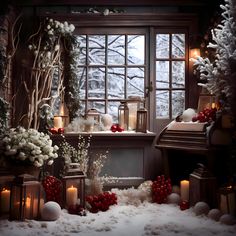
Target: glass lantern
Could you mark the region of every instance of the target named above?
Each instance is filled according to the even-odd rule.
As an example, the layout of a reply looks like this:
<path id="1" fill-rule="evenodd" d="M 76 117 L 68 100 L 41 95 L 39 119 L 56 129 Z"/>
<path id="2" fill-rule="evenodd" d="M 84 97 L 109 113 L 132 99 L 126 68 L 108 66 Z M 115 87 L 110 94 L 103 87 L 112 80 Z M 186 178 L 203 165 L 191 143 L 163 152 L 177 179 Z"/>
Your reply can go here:
<path id="1" fill-rule="evenodd" d="M 63 204 L 65 208 L 76 205 L 77 204 L 82 205 L 80 206 L 85 207 L 85 177 L 86 177 L 83 172 L 79 169 L 79 164 L 77 163 L 71 163 L 66 173 L 62 178 L 63 186 Z"/>
<path id="2" fill-rule="evenodd" d="M 234 190 L 232 186 L 226 186 L 228 187 L 224 187 L 220 188 L 219 193 L 219 197 L 220 197 L 219 201 L 220 209 L 223 214 L 229 214 L 235 216 L 236 214 L 236 198 Z"/>
<path id="3" fill-rule="evenodd" d="M 7 173 L 5 174 L 0 176 L 0 216 L 5 215 L 3 214 L 8 214 L 10 209 L 10 192 L 11 183 L 14 179 L 14 176 L 12 175 L 8 175 Z"/>
<path id="4" fill-rule="evenodd" d="M 137 117 L 136 132 L 141 132 L 146 133 L 147 131 L 147 110 L 144 108 L 140 108 L 137 112 Z"/>
<path id="5" fill-rule="evenodd" d="M 123 129 L 127 131 L 129 127 L 129 109 L 127 105 L 127 102 L 125 101 L 121 101 L 119 106 L 118 109 L 118 120 L 119 126 L 123 128 Z"/>
<path id="6" fill-rule="evenodd" d="M 87 112 L 86 117 L 88 119 L 92 119 L 95 121 L 93 122 L 99 123 L 100 121 L 100 114 L 95 108 L 91 108 L 93 109 L 89 109 Z"/>
<path id="7" fill-rule="evenodd" d="M 25 174 L 15 177 L 15 178 L 12 183 L 11 189 L 10 200 L 10 208 L 9 219 L 12 220 L 22 220 L 22 221 L 26 219 L 38 219 L 40 215 L 40 210 L 41 202 L 44 200 L 43 195 L 43 189 L 39 181 L 37 181 L 35 177 L 31 175 Z"/>
<path id="8" fill-rule="evenodd" d="M 136 96 L 129 96 L 128 98 L 127 105 L 129 109 L 129 130 L 135 130 L 136 128 L 137 116 L 137 112 L 140 107 L 141 107 L 141 103 L 143 102 L 141 98 L 142 97 Z"/>
<path id="9" fill-rule="evenodd" d="M 69 112 L 67 107 L 64 101 L 62 101 L 59 108 L 59 117 L 63 118 L 62 119 L 62 127 L 60 128 L 64 128 L 68 126 L 69 122 Z"/>

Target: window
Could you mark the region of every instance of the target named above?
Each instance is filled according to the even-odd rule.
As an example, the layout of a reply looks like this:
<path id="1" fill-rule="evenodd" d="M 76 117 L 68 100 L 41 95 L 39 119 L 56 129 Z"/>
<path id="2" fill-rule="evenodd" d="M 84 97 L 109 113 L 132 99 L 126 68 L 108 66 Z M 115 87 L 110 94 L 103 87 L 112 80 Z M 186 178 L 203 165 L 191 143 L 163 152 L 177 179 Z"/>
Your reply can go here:
<path id="1" fill-rule="evenodd" d="M 117 121 L 118 109 L 121 100 L 127 99 L 131 96 L 139 96 L 144 98 L 145 84 L 146 79 L 147 63 L 145 48 L 146 48 L 146 34 L 145 30 L 125 30 L 124 34 L 122 29 L 115 32 L 112 30 L 107 30 L 107 32 L 98 33 L 96 30 L 91 30 L 90 34 L 77 33 L 77 39 L 79 43 L 80 50 L 78 62 L 79 73 L 78 75 L 80 92 L 81 108 L 81 112 L 83 113 L 92 108 L 96 108 L 101 113 L 108 113 L 112 115 L 114 121 Z"/>
<path id="2" fill-rule="evenodd" d="M 186 65 L 185 60 L 186 51 L 185 38 L 185 34 L 157 33 L 156 36 L 156 45 L 155 56 L 156 70 L 155 74 L 156 82 L 156 118 L 167 118 L 171 119 L 176 117 L 181 112 L 185 109 L 185 92 L 186 88 L 185 83 L 185 70 Z"/>
<path id="3" fill-rule="evenodd" d="M 76 34 L 79 42 L 80 52 L 78 63 L 79 72 L 78 77 L 79 82 L 81 107 L 80 113 L 85 114 L 86 111 L 92 108 L 96 108 L 101 113 L 110 113 L 113 117 L 113 121 L 116 122 L 118 114 L 118 107 L 121 101 L 130 97 L 128 96 L 139 96 L 145 99 L 145 105 L 149 112 L 149 121 L 150 127 L 156 128 L 150 124 L 156 119 L 173 119 L 183 111 L 187 105 L 186 100 L 187 94 L 186 77 L 188 54 L 187 52 L 188 46 L 186 29 L 161 29 L 150 27 L 128 27 L 124 28 L 120 27 L 87 27 L 89 28 L 79 28 Z"/>

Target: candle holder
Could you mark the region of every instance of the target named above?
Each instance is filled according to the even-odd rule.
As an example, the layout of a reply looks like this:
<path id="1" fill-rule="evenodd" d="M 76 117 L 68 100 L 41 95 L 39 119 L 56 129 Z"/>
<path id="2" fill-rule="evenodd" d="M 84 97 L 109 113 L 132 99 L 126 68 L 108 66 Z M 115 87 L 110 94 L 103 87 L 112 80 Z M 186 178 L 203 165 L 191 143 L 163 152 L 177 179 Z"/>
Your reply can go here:
<path id="1" fill-rule="evenodd" d="M 62 127 L 58 127 L 60 128 L 63 128 L 68 126 L 69 122 L 69 112 L 67 107 L 64 101 L 62 101 L 59 108 L 59 117 L 63 118 L 62 119 Z"/>
<path id="2" fill-rule="evenodd" d="M 137 117 L 136 132 L 141 132 L 146 133 L 147 131 L 147 110 L 144 108 L 140 108 L 137 112 Z"/>
<path id="3" fill-rule="evenodd" d="M 142 101 L 141 97 L 137 96 L 129 96 L 127 101 L 127 105 L 129 110 L 129 130 L 134 130 L 136 129 L 137 117 L 137 113 L 138 109 L 140 109 Z"/>
<path id="4" fill-rule="evenodd" d="M 96 109 L 92 108 L 93 109 L 89 109 L 86 114 L 86 119 L 90 120 L 88 119 L 94 120 L 94 124 L 95 123 L 99 124 L 100 122 L 100 114 Z"/>
<path id="5" fill-rule="evenodd" d="M 65 174 L 62 178 L 63 188 L 63 206 L 68 209 L 68 207 L 78 204 L 82 206 L 83 207 L 85 207 L 85 177 L 86 177 L 83 172 L 79 169 L 79 164 L 77 163 L 71 163 L 68 169 Z"/>
<path id="6" fill-rule="evenodd" d="M 2 216 L 8 214 L 10 209 L 10 190 L 12 181 L 14 180 L 14 176 L 12 175 L 8 175 L 8 173 L 1 173 L 0 178 L 0 216 Z"/>
<path id="7" fill-rule="evenodd" d="M 119 106 L 118 109 L 118 122 L 120 127 L 127 131 L 129 127 L 129 109 L 127 105 L 127 102 L 125 101 L 121 101 Z"/>
<path id="8" fill-rule="evenodd" d="M 11 186 L 10 203 L 10 208 L 9 219 L 12 220 L 18 220 L 22 221 L 26 219 L 38 219 L 40 215 L 40 211 L 41 199 L 43 199 L 43 190 L 41 185 L 39 181 L 37 181 L 35 177 L 31 175 L 25 174 L 15 177 L 14 179 Z"/>
<path id="9" fill-rule="evenodd" d="M 204 165 L 199 163 L 199 167 L 192 172 L 189 177 L 190 185 L 190 206 L 196 205 L 195 204 L 200 201 L 203 201 L 209 204 L 212 208 L 216 207 L 217 203 L 217 197 L 216 188 L 217 182 L 216 184 L 216 179 L 207 169 Z"/>
<path id="10" fill-rule="evenodd" d="M 232 186 L 226 186 L 228 187 L 223 187 L 219 189 L 219 207 L 222 212 L 222 213 L 227 214 L 234 215 L 235 217 L 236 213 L 236 203 L 235 194 L 234 190 Z"/>

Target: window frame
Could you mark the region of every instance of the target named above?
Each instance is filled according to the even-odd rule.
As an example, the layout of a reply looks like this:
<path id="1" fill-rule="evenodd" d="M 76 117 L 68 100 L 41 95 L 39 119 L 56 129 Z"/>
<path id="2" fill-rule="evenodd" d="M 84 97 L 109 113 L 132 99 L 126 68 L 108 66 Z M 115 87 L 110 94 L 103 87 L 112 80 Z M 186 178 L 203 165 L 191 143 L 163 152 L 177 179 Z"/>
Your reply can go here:
<path id="1" fill-rule="evenodd" d="M 43 17 L 51 17 L 56 18 L 61 21 L 65 20 L 75 25 L 76 28 L 75 35 L 78 29 L 83 29 L 83 32 L 88 32 L 90 27 L 104 27 L 104 29 L 111 27 L 115 30 L 118 27 L 133 27 L 137 28 L 146 27 L 148 28 L 150 37 L 148 44 L 154 47 L 146 48 L 146 52 L 149 52 L 149 61 L 153 60 L 153 57 L 155 41 L 153 41 L 155 33 L 155 29 L 157 28 L 163 32 L 166 32 L 170 29 L 179 31 L 180 29 L 186 32 L 186 45 L 187 49 L 186 53 L 186 57 L 189 58 L 189 47 L 190 43 L 189 41 L 190 35 L 194 35 L 198 30 L 197 15 L 190 13 L 157 13 L 159 14 L 151 13 L 115 13 L 107 16 L 103 16 L 99 14 L 61 14 L 57 16 L 50 14 L 44 14 Z M 164 126 L 169 123 L 170 119 L 166 119 L 156 122 L 154 115 L 155 108 L 154 97 L 155 91 L 153 87 L 155 80 L 155 68 L 154 63 L 149 63 L 149 68 L 146 75 L 149 77 L 149 82 L 146 81 L 146 94 L 149 94 L 146 98 L 146 106 L 149 110 L 148 119 L 148 129 L 151 131 L 157 132 L 161 131 Z M 185 107 L 192 107 L 197 103 L 196 98 L 198 94 L 198 90 L 196 81 L 190 80 L 195 77 L 191 73 L 192 69 L 186 59 L 186 88 Z"/>

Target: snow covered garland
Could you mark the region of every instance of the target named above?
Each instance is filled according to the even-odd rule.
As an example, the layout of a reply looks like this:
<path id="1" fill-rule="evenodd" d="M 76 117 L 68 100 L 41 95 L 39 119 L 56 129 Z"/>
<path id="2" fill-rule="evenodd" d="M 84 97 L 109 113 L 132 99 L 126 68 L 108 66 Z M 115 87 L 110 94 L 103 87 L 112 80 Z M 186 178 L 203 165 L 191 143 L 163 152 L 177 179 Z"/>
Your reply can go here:
<path id="1" fill-rule="evenodd" d="M 215 60 L 212 62 L 207 58 L 198 57 L 197 59 L 193 59 L 196 68 L 200 73 L 200 79 L 203 81 L 208 81 L 205 83 L 199 83 L 199 85 L 205 87 L 211 94 L 215 94 L 218 98 L 221 106 L 224 111 L 232 113 L 236 116 L 236 0 L 225 0 L 225 5 L 219 5 L 223 11 L 221 15 L 222 15 L 222 21 L 216 28 L 211 30 L 213 42 L 209 43 L 208 47 L 215 50 Z"/>

